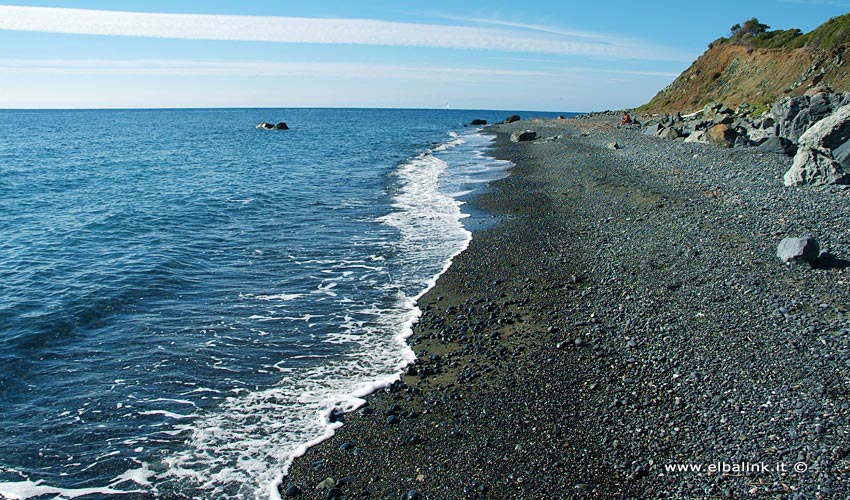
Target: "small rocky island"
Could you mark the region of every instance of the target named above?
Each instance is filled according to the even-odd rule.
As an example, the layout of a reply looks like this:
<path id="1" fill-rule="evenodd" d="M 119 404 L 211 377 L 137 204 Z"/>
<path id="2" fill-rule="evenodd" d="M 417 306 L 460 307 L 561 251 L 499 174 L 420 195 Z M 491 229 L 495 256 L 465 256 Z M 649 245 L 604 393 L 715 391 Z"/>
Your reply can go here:
<path id="1" fill-rule="evenodd" d="M 277 124 L 273 124 L 263 121 L 255 127 L 259 129 L 272 130 L 289 130 L 288 125 L 284 122 L 278 122 Z"/>

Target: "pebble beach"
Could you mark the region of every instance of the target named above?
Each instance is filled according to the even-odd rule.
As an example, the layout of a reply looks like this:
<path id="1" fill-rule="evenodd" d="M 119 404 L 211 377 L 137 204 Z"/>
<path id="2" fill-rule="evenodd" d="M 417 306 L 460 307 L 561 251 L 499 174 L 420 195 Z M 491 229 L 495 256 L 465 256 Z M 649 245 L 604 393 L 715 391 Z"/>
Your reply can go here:
<path id="1" fill-rule="evenodd" d="M 331 418 L 345 420 L 334 436 L 295 460 L 278 490 L 283 498 L 490 499 L 612 498 L 846 498 L 850 487 L 850 269 L 850 189 L 844 186 L 786 188 L 781 180 L 792 159 L 781 155 L 659 139 L 619 125 L 619 114 L 603 114 L 575 119 L 521 121 L 487 128 L 497 138 L 491 154 L 516 166 L 473 204 L 499 221 L 475 232 L 471 243 L 418 304 L 423 313 L 408 341 L 418 357 L 398 382 L 369 396 L 361 409 Z M 788 236 L 813 236 L 823 252 L 815 264 L 784 264 L 775 256 L 778 242 Z M 511 133 L 528 129 L 536 132 L 536 141 L 510 142 Z"/>

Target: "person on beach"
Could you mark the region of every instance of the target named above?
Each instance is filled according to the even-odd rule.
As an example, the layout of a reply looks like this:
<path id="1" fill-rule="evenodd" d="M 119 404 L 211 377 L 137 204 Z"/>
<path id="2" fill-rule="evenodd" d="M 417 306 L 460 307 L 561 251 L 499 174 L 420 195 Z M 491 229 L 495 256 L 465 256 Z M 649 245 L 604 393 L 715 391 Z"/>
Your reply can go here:
<path id="1" fill-rule="evenodd" d="M 626 125 L 631 123 L 631 118 L 627 111 L 623 111 L 623 116 L 621 121 L 621 125 Z"/>

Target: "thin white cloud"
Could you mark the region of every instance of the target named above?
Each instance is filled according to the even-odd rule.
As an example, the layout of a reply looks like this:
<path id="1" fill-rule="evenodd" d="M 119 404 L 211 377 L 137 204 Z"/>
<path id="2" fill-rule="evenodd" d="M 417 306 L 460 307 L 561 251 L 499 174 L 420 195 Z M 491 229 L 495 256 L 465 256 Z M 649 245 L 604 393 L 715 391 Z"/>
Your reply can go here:
<path id="1" fill-rule="evenodd" d="M 554 76 L 550 72 L 483 68 L 468 68 L 341 62 L 288 62 L 225 60 L 171 60 L 149 59 L 118 60 L 104 59 L 46 60 L 0 59 L 0 73 L 7 74 L 75 75 L 119 76 L 132 75 L 157 76 L 313 77 L 378 79 L 444 80 L 451 77 L 458 80 L 499 77 L 537 77 Z"/>
<path id="2" fill-rule="evenodd" d="M 609 44 L 617 43 L 623 39 L 606 34 L 572 30 L 566 30 L 543 25 L 514 22 L 483 18 L 472 18 L 453 16 L 443 16 L 442 19 L 467 22 L 485 25 L 499 26 L 540 32 L 578 39 L 584 39 L 600 41 Z"/>
<path id="3" fill-rule="evenodd" d="M 470 18 L 447 16 L 446 19 L 471 23 L 504 27 L 547 34 L 569 39 L 586 41 L 590 43 L 606 45 L 621 50 L 628 50 L 639 47 L 642 52 L 656 54 L 658 59 L 680 60 L 690 62 L 694 58 L 680 50 L 655 44 L 640 40 L 609 34 L 575 30 L 569 30 L 545 25 L 524 23 L 482 18 Z"/>
<path id="4" fill-rule="evenodd" d="M 660 51 L 655 47 L 629 43 L 613 43 L 591 37 L 577 38 L 567 33 L 548 32 L 531 26 L 513 25 L 510 29 L 438 24 L 408 23 L 363 19 L 348 19 L 149 13 L 43 7 L 0 6 L 0 29 L 22 31 L 89 35 L 145 37 L 178 39 L 327 44 L 349 44 L 423 47 L 587 56 L 620 59 L 669 60 L 677 57 L 672 50 Z"/>

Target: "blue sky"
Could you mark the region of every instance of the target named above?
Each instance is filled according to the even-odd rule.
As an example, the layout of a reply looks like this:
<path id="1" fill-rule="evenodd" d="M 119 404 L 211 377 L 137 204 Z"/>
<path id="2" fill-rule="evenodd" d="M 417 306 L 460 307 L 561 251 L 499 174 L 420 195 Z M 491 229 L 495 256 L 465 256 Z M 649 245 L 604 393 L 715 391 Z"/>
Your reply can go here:
<path id="1" fill-rule="evenodd" d="M 730 26 L 754 16 L 775 29 L 799 28 L 807 32 L 830 18 L 850 11 L 850 1 L 806 0 L 684 2 L 678 1 L 470 1 L 287 1 L 163 0 L 19 1 L 0 3 L 0 108 L 221 107 L 406 107 L 568 111 L 615 109 L 640 105 L 669 83 L 706 49 L 708 42 L 727 34 Z"/>

